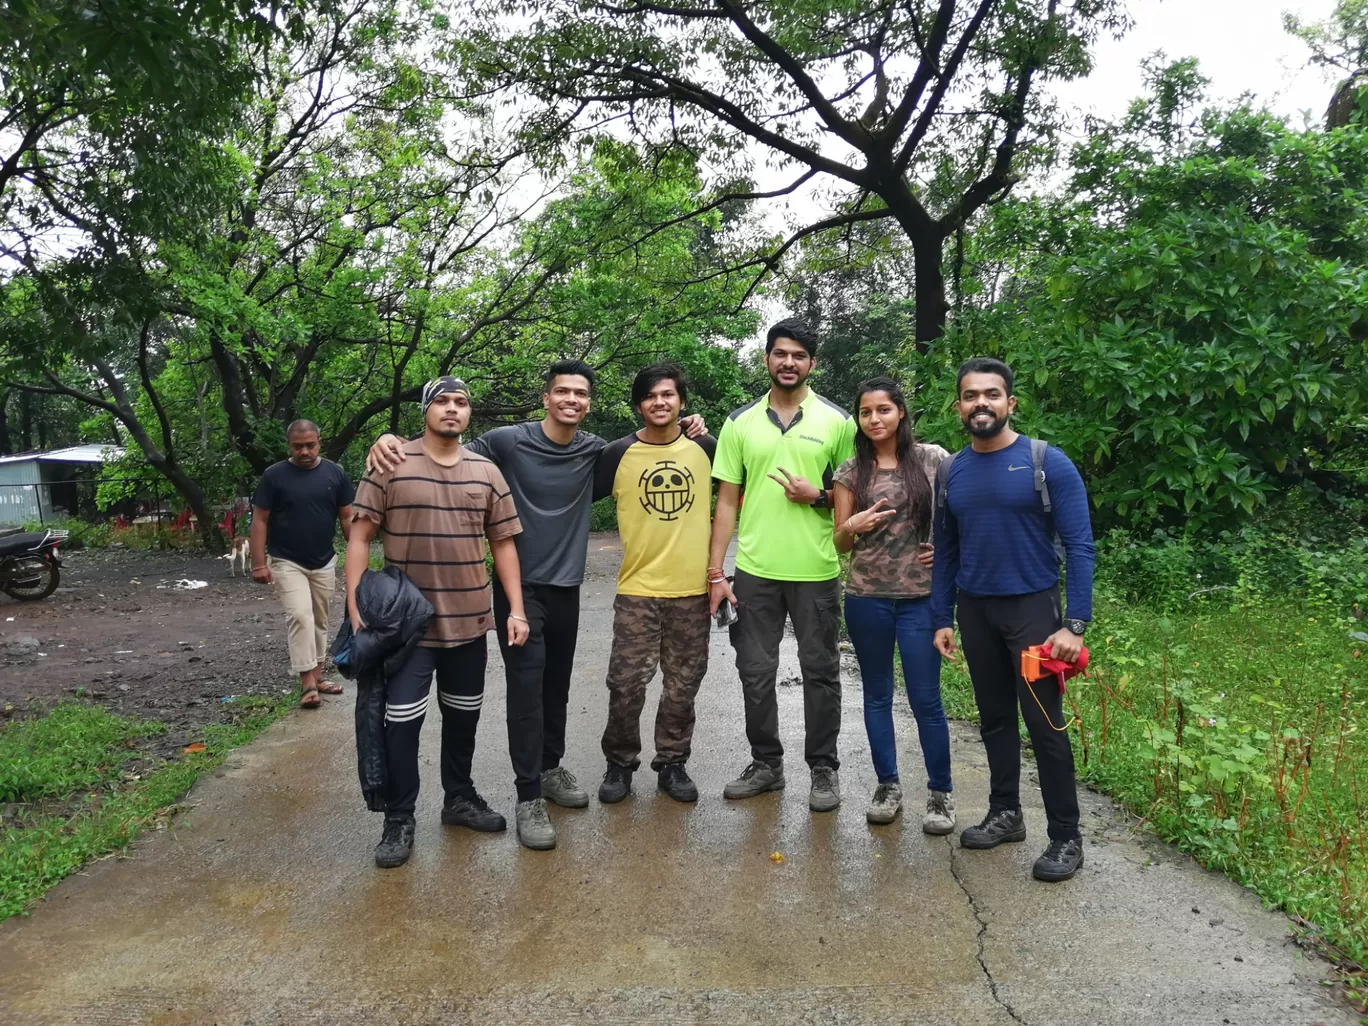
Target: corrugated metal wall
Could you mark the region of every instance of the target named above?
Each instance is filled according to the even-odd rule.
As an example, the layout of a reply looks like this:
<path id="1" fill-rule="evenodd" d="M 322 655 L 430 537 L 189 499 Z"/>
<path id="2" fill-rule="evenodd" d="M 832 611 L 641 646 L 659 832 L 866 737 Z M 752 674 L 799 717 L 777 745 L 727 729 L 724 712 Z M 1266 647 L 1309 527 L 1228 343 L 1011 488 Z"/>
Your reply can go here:
<path id="1" fill-rule="evenodd" d="M 47 488 L 41 485 L 39 462 L 35 459 L 0 463 L 0 524 L 18 525 L 42 519 L 50 521 L 52 514 Z"/>

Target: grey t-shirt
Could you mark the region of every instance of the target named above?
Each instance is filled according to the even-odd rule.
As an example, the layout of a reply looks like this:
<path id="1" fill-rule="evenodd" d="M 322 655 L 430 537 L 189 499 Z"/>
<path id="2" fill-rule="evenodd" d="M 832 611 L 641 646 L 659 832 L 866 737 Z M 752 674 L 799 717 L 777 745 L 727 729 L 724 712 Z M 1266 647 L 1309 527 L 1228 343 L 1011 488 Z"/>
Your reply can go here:
<path id="1" fill-rule="evenodd" d="M 606 443 L 596 435 L 578 430 L 568 445 L 558 445 L 547 437 L 539 421 L 495 428 L 466 444 L 466 448 L 495 462 L 510 487 L 523 530 L 515 539 L 523 582 L 567 587 L 581 585 L 584 575 L 596 462 Z"/>

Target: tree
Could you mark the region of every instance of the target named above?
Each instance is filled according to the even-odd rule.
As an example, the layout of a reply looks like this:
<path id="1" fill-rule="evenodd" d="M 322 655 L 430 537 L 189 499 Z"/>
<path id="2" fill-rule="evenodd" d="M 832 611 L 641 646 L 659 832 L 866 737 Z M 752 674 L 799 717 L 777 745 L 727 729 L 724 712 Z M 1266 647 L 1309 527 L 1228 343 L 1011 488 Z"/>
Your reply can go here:
<path id="1" fill-rule="evenodd" d="M 511 20 L 498 0 L 479 0 L 452 21 L 450 54 L 473 97 L 503 99 L 505 116 L 518 119 L 523 145 L 557 152 L 566 141 L 611 125 L 652 148 L 681 147 L 719 162 L 728 176 L 703 211 L 733 203 L 787 198 L 822 185 L 832 188 L 829 215 L 808 220 L 767 252 L 746 262 L 754 286 L 802 239 L 872 221 L 891 220 L 907 235 L 915 258 L 916 340 L 923 349 L 943 332 L 947 313 L 942 265 L 944 243 L 980 209 L 1001 198 L 1049 152 L 1052 112 L 1041 83 L 1078 76 L 1089 68 L 1087 46 L 1099 31 L 1123 28 L 1122 6 L 1112 0 L 941 0 L 811 3 L 698 0 L 656 4 L 647 0 L 536 0 L 524 6 L 524 17 Z M 762 160 L 794 177 L 776 189 L 756 187 L 756 164 Z"/>
<path id="2" fill-rule="evenodd" d="M 950 352 L 1001 355 L 1014 365 L 1020 382 L 1024 427 L 1064 447 L 1082 465 L 1101 523 L 1214 530 L 1239 521 L 1291 483 L 1341 489 L 1353 486 L 1331 468 L 1356 443 L 1368 405 L 1364 312 L 1368 298 L 1368 198 L 1344 184 L 1368 177 L 1368 134 L 1358 130 L 1296 132 L 1275 116 L 1247 108 L 1199 111 L 1202 81 L 1191 61 L 1152 69 L 1152 94 L 1117 124 L 1103 125 L 1073 153 L 1073 174 L 1057 196 L 1045 202 L 1010 202 L 997 210 L 977 244 L 991 257 L 970 269 L 974 275 L 998 277 L 1003 263 L 1011 270 L 993 302 L 961 319 Z"/>

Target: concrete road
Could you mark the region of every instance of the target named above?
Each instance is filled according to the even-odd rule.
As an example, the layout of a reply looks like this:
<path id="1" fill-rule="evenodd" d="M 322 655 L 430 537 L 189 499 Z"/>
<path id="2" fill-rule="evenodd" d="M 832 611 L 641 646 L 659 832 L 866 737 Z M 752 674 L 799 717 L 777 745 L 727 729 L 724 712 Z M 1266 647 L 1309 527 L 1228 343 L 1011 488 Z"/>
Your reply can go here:
<path id="1" fill-rule="evenodd" d="M 350 697 L 284 720 L 194 791 L 174 828 L 140 843 L 131 859 L 100 861 L 54 890 L 33 916 L 0 925 L 0 1024 L 597 1024 L 925 1024 L 1007 1026 L 1355 1023 L 1317 984 L 1328 968 L 1288 943 L 1288 923 L 1241 889 L 1131 829 L 1109 801 L 1086 795 L 1087 866 L 1072 883 L 1049 886 L 1030 880 L 1030 863 L 1046 841 L 1038 793 L 1026 794 L 1029 841 L 990 852 L 968 852 L 920 833 L 918 811 L 889 827 L 867 827 L 863 807 L 875 782 L 864 737 L 858 676 L 847 671 L 842 740 L 844 805 L 833 815 L 808 812 L 800 686 L 780 688 L 790 789 L 740 804 L 723 801 L 720 789 L 747 761 L 740 696 L 724 635 L 714 635 L 711 670 L 700 695 L 693 773 L 704 795 L 692 808 L 655 795 L 653 773 L 638 774 L 634 796 L 619 806 L 553 811 L 561 843 L 552 853 L 523 851 L 512 834 L 480 835 L 440 825 L 435 710 L 428 719 L 416 854 L 406 868 L 379 872 L 371 862 L 381 820 L 363 809 L 356 783 Z M 614 538 L 593 538 L 570 718 L 569 766 L 592 791 L 598 783 L 616 551 Z M 502 669 L 493 654 L 476 766 L 477 785 L 511 820 L 514 795 L 505 742 Z M 955 777 L 962 824 L 978 819 L 988 791 L 985 761 L 973 729 L 955 726 Z M 911 714 L 897 712 L 904 781 L 923 781 Z M 789 643 L 780 679 L 797 672 Z M 647 704 L 647 737 L 658 685 Z"/>

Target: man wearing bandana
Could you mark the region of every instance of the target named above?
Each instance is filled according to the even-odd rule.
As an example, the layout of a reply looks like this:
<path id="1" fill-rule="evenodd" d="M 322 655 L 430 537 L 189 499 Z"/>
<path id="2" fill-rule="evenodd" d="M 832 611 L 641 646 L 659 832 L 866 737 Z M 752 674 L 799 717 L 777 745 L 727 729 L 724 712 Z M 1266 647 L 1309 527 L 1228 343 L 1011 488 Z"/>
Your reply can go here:
<path id="1" fill-rule="evenodd" d="M 505 830 L 507 822 L 477 793 L 470 774 L 484 686 L 487 632 L 494 628 L 489 580 L 484 560 L 485 538 L 489 542 L 505 605 L 500 641 L 514 650 L 527 642 L 528 630 L 515 537 L 522 530 L 510 490 L 501 472 L 489 459 L 462 446 L 460 438 L 471 418 L 470 392 L 464 382 L 451 376 L 430 380 L 423 390 L 424 435 L 404 446 L 406 460 L 399 472 L 384 478 L 367 476 L 357 490 L 346 562 L 347 609 L 354 631 L 365 629 L 357 610 L 356 589 L 369 562 L 369 542 L 383 528 L 386 564 L 401 568 L 433 606 L 434 615 L 420 643 L 401 670 L 387 679 L 385 729 L 388 787 L 384 832 L 375 853 L 376 865 L 389 869 L 406 863 L 414 842 L 414 811 L 419 790 L 418 745 L 434 675 L 442 714 L 441 777 L 445 795 L 442 822 L 488 832 Z"/>
<path id="2" fill-rule="evenodd" d="M 517 792 L 516 826 L 520 843 L 542 851 L 556 846 L 556 833 L 547 811 L 547 799 L 562 807 L 585 807 L 590 797 L 561 762 L 566 750 L 567 710 L 578 628 L 580 587 L 584 577 L 592 501 L 601 497 L 594 489 L 596 464 L 606 442 L 578 428 L 589 411 L 596 372 L 581 360 L 563 360 L 552 365 L 546 373 L 545 420 L 496 427 L 471 442 L 465 450 L 491 459 L 506 477 L 525 531 L 516 538 L 530 638 L 521 650 L 502 644 L 506 672 L 509 745 Z M 410 447 L 390 433 L 371 446 L 368 463 L 372 477 L 396 471 L 403 474 Z M 510 614 L 510 595 L 496 584 L 493 609 L 500 627 Z M 694 416 L 680 421 L 690 438 L 707 432 L 701 417 Z"/>

